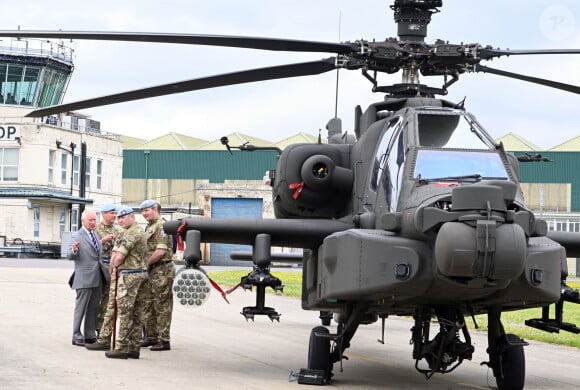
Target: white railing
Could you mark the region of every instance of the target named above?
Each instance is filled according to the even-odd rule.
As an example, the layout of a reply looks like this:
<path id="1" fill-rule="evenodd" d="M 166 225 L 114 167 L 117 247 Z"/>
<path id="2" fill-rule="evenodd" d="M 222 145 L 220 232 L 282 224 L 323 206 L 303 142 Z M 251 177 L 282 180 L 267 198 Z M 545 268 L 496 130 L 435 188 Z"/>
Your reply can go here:
<path id="1" fill-rule="evenodd" d="M 12 54 L 16 53 L 21 54 L 38 56 L 55 58 L 69 63 L 73 63 L 73 57 L 74 49 L 64 45 L 63 41 L 54 41 L 26 38 L 28 39 L 9 38 L 0 40 L 0 52 L 5 53 Z"/>

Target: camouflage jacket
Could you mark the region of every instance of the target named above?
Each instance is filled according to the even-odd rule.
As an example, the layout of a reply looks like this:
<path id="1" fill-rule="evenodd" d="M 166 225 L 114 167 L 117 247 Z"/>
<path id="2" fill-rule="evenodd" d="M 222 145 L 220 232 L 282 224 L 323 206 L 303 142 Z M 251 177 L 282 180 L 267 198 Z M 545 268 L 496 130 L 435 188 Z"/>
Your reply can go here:
<path id="1" fill-rule="evenodd" d="M 135 222 L 126 229 L 122 230 L 121 234 L 115 239 L 115 245 L 112 251 L 118 251 L 126 256 L 124 262 L 119 267 L 120 270 L 127 269 L 146 269 L 146 252 L 147 254 L 145 235 L 141 226 L 136 222 Z"/>
<path id="2" fill-rule="evenodd" d="M 145 235 L 147 243 L 147 258 L 149 258 L 153 252 L 157 249 L 165 249 L 166 251 L 165 256 L 158 261 L 164 262 L 172 260 L 173 252 L 173 243 L 172 236 L 165 233 L 163 229 L 163 221 L 159 218 L 157 218 L 151 221 L 150 221 L 145 230 Z"/>
<path id="3" fill-rule="evenodd" d="M 102 238 L 110 234 L 114 234 L 115 238 L 114 240 L 102 243 L 102 258 L 110 258 L 111 256 L 115 241 L 119 236 L 123 229 L 119 225 L 113 224 L 108 226 L 100 222 L 95 229 L 100 238 Z"/>

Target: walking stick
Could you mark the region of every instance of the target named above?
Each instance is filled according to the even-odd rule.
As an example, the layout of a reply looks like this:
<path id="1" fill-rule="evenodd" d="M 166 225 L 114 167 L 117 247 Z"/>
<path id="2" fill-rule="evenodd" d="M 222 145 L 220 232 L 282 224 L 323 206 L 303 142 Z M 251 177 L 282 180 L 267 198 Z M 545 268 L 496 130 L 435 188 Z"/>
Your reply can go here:
<path id="1" fill-rule="evenodd" d="M 112 339 L 111 347 L 111 351 L 115 350 L 116 334 L 117 312 L 117 297 L 118 275 L 118 271 L 116 271 L 115 280 L 114 296 L 114 300 L 113 305 L 114 305 L 113 318 Z"/>

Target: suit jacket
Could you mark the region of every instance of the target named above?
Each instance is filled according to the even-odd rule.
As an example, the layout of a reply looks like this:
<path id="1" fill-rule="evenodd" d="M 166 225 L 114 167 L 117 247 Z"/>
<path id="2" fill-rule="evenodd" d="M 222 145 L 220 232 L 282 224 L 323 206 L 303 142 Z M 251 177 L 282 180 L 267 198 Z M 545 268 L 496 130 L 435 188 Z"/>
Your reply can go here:
<path id="1" fill-rule="evenodd" d="M 94 232 L 97 238 L 98 251 L 95 250 L 91 239 L 87 230 L 83 228 L 73 234 L 72 238 L 72 242 L 79 242 L 78 250 L 76 254 L 71 251 L 68 258 L 75 261 L 74 277 L 72 283 L 71 288 L 75 289 L 82 288 L 93 288 L 103 284 L 104 281 L 108 282 L 109 278 L 109 274 L 100 261 L 102 252 L 100 241 L 96 232 Z"/>

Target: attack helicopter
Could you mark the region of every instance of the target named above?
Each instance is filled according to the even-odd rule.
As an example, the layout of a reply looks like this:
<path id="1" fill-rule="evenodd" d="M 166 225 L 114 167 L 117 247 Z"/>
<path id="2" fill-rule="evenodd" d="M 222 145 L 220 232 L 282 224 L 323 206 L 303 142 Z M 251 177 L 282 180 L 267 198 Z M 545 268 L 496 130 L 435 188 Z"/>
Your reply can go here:
<path id="1" fill-rule="evenodd" d="M 416 369 L 427 377 L 452 371 L 465 360 L 471 360 L 474 350 L 464 317 L 487 314 L 489 365 L 500 389 L 522 389 L 525 383 L 525 340 L 506 332 L 501 321 L 502 312 L 535 307 L 544 307 L 542 318 L 527 320 L 528 325 L 550 332 L 563 330 L 580 334 L 578 326 L 563 321 L 563 302 L 580 303 L 579 293 L 566 285 L 566 257 L 580 257 L 580 238 L 577 234 L 548 231 L 547 225 L 526 206 L 519 183 L 519 162 L 541 160 L 541 156 L 513 156 L 495 141 L 463 104 L 438 98 L 466 72 L 485 72 L 578 94 L 580 87 L 486 67 L 480 63 L 503 56 L 522 55 L 579 54 L 580 50 L 509 50 L 474 44 L 455 44 L 439 40 L 432 44 L 424 42 L 431 18 L 442 6 L 442 0 L 394 0 L 392 6 L 399 36 L 381 41 L 360 40 L 338 43 L 250 37 L 180 34 L 44 31 L 0 31 L 0 36 L 195 44 L 293 52 L 329 52 L 337 55 L 322 60 L 228 73 L 33 110 L 28 116 L 41 117 L 64 112 L 176 93 L 265 80 L 320 74 L 338 69 L 359 70 L 372 85 L 372 91 L 386 95 L 383 100 L 364 109 L 355 107 L 354 137 L 344 134 L 339 119 L 330 120 L 328 143 L 290 145 L 282 151 L 270 175 L 276 219 L 250 220 L 187 219 L 165 222 L 164 230 L 185 244 L 186 269 L 200 269 L 200 242 L 214 242 L 252 245 L 252 253 L 240 255 L 254 261 L 254 268 L 241 282 L 245 288 L 256 287 L 256 306 L 242 308 L 246 320 L 261 314 L 278 321 L 280 316 L 274 308 L 265 306 L 265 289 L 282 290 L 282 282 L 269 272 L 276 255 L 271 250 L 272 246 L 303 248 L 302 309 L 331 313 L 338 324 L 334 334 L 325 325 L 312 328 L 306 369 L 301 374 L 302 383 L 327 383 L 332 377 L 334 363 L 341 363 L 359 326 L 382 321 L 384 332 L 387 316 L 411 316 L 414 322 L 411 332 L 412 352 Z M 377 74 L 402 72 L 401 84 L 379 85 Z M 444 77 L 441 88 L 420 84 L 419 75 Z M 431 323 L 436 320 L 440 331 L 431 338 Z M 555 303 L 555 318 L 550 318 L 548 307 Z M 250 145 L 239 145 L 239 150 L 256 150 Z"/>

